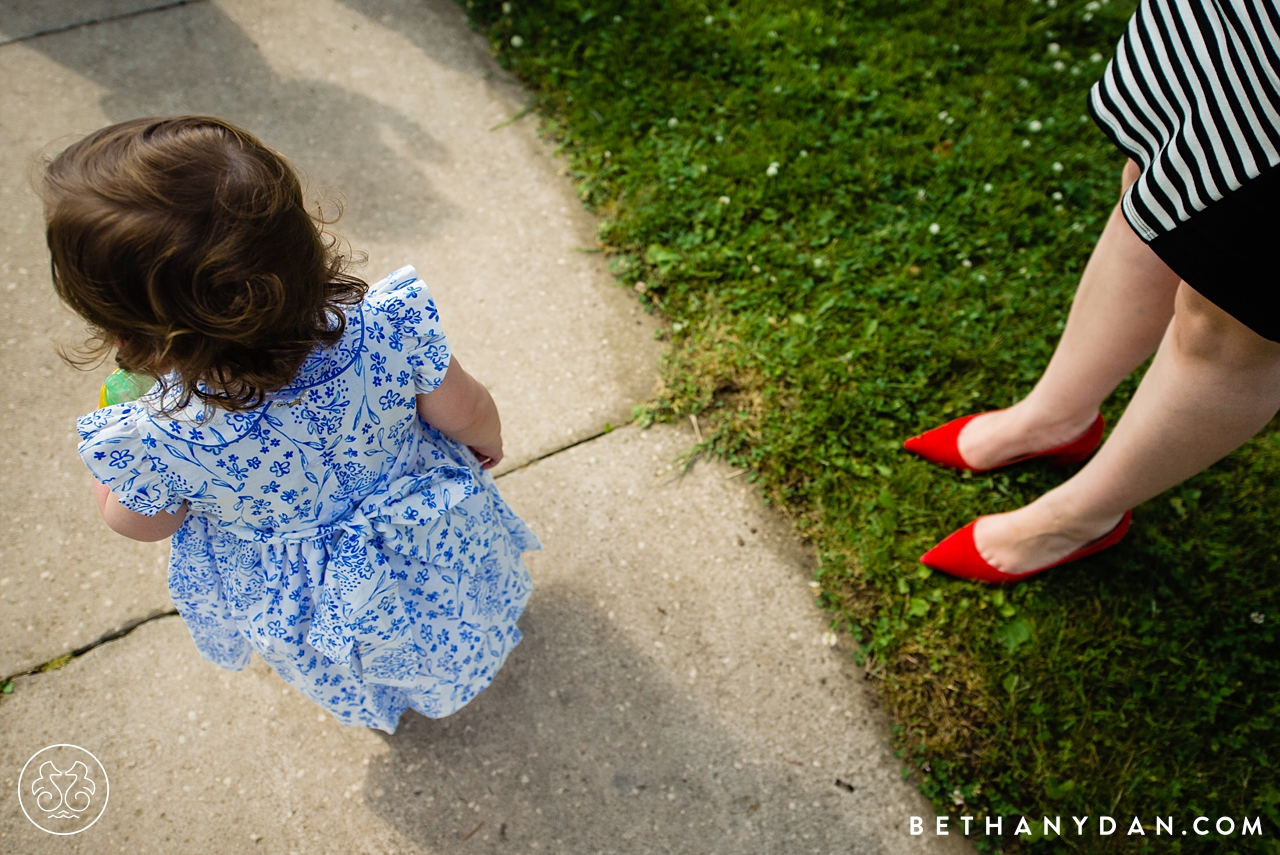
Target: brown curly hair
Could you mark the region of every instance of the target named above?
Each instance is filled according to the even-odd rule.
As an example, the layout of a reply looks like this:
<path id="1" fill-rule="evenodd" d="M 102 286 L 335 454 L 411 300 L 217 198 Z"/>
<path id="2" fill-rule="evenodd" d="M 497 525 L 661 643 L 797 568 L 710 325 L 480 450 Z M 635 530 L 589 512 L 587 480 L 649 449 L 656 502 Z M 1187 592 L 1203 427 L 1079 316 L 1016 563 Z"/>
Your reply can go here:
<path id="1" fill-rule="evenodd" d="M 360 303 L 368 284 L 344 271 L 352 260 L 337 251 L 338 239 L 323 230 L 331 222 L 307 213 L 298 177 L 285 158 L 242 129 L 214 117 L 184 116 L 132 120 L 106 127 L 72 145 L 47 164 L 41 183 L 53 282 L 60 298 L 89 323 L 93 336 L 80 353 L 100 357 L 115 346 L 120 367 L 155 377 L 167 386 L 170 371 L 178 375 L 177 397 L 163 396 L 174 410 L 188 405 L 194 397 L 208 406 L 234 411 L 250 409 L 293 380 L 308 354 L 318 345 L 334 345 L 346 329 L 343 308 Z"/>

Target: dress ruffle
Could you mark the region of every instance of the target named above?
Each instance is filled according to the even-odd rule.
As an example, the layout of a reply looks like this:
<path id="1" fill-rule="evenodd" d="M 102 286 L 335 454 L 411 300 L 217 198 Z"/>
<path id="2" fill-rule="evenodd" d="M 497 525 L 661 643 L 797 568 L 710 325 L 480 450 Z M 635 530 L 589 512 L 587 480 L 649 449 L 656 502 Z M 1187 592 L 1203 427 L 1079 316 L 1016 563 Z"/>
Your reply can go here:
<path id="1" fill-rule="evenodd" d="M 393 351 L 405 350 L 406 359 L 413 368 L 414 387 L 417 393 L 424 394 L 433 391 L 443 380 L 451 358 L 451 349 L 441 327 L 438 311 L 429 292 L 417 278 L 413 267 L 404 267 L 372 286 L 366 301 L 371 317 L 367 334 L 380 342 L 383 334 L 382 321 L 386 322 L 389 330 L 387 344 Z"/>
<path id="2" fill-rule="evenodd" d="M 169 589 L 203 657 L 227 669 L 241 670 L 254 650 L 288 680 L 342 720 L 394 732 L 399 717 L 409 706 L 432 718 L 453 714 L 487 686 L 522 636 L 516 626 L 532 588 L 519 553 L 541 547 L 536 537 L 485 483 L 493 478 L 465 467 L 445 465 L 422 476 L 405 476 L 370 496 L 343 523 L 261 541 L 246 540 L 192 515 L 173 538 Z"/>
<path id="3" fill-rule="evenodd" d="M 359 652 L 367 680 L 387 685 L 408 686 L 418 677 L 416 663 L 426 658 L 412 636 L 408 607 L 400 595 L 384 550 L 389 549 L 398 555 L 430 563 L 442 538 L 440 528 L 450 526 L 445 514 L 479 491 L 468 468 L 440 466 L 422 476 L 403 476 L 381 492 L 368 496 L 340 526 L 319 592 L 307 642 L 335 662 L 349 662 L 353 649 Z"/>
<path id="4" fill-rule="evenodd" d="M 144 410 L 136 402 L 109 406 L 77 419 L 77 430 L 82 440 L 78 447 L 79 453 L 96 480 L 109 487 L 125 508 L 149 517 L 163 511 L 172 513 L 180 509 L 184 499 L 175 495 L 165 477 L 168 467 L 148 453 L 147 444 L 139 429 Z"/>

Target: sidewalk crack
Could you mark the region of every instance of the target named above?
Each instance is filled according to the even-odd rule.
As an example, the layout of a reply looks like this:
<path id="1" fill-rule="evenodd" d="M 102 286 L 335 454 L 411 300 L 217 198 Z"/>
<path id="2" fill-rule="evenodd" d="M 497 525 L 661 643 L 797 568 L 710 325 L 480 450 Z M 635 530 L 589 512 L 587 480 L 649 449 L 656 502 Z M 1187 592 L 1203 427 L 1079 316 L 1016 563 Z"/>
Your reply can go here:
<path id="1" fill-rule="evenodd" d="M 604 436 L 619 428 L 609 427 L 582 438 L 533 458 L 498 475 L 494 476 L 496 480 L 522 470 L 534 464 L 566 451 Z"/>
<path id="2" fill-rule="evenodd" d="M 53 659 L 29 669 L 0 678 L 0 686 L 6 685 L 13 679 L 59 669 L 75 659 L 94 649 L 107 643 L 122 638 L 144 624 L 166 617 L 178 616 L 179 612 L 175 608 L 153 612 L 143 617 L 127 622 L 115 630 L 106 633 L 85 645 L 62 654 Z"/>
<path id="3" fill-rule="evenodd" d="M 168 2 L 127 12 L 90 19 L 47 29 L 11 38 L 0 40 L 1 47 L 45 36 L 69 31 L 102 23 L 116 21 L 201 2 L 203 0 L 171 0 Z"/>

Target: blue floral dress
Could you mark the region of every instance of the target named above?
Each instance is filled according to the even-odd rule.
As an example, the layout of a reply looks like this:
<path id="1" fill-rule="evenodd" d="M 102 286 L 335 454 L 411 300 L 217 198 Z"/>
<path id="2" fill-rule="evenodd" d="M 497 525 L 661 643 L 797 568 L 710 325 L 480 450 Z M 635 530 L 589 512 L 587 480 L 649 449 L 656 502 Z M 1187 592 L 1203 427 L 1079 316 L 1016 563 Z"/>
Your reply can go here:
<path id="1" fill-rule="evenodd" d="M 154 389 L 137 402 L 110 406 L 79 418 L 80 454 L 91 471 L 129 509 L 145 515 L 176 511 L 188 502 L 189 514 L 172 539 L 168 589 L 202 656 L 223 668 L 241 670 L 254 650 L 284 678 L 342 722 L 393 731 L 407 706 L 431 718 L 452 714 L 485 688 L 522 636 L 516 625 L 532 589 L 521 552 L 541 548 L 537 538 L 503 501 L 492 478 L 466 447 L 445 437 L 417 417 L 415 394 L 432 392 L 442 381 L 451 356 L 431 295 L 409 266 L 372 286 L 364 302 L 348 312 L 346 330 L 338 344 L 313 352 L 292 384 L 249 412 L 207 411 L 197 403 L 171 416 L 158 415 Z"/>

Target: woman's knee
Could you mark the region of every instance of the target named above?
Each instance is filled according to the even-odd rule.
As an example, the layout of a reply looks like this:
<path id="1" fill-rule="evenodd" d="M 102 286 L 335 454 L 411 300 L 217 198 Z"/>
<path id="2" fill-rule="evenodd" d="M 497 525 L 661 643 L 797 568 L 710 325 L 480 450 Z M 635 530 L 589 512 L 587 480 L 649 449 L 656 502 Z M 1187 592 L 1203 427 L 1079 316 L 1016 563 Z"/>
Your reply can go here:
<path id="1" fill-rule="evenodd" d="M 1141 172 L 1139 165 L 1133 159 L 1128 159 L 1122 171 L 1121 192 L 1122 196 L 1139 176 Z"/>
<path id="2" fill-rule="evenodd" d="M 1280 344 L 1264 338 L 1206 298 L 1183 281 L 1177 291 L 1172 333 L 1173 342 L 1179 354 L 1187 358 L 1228 365 L 1243 370 L 1257 369 L 1266 370 L 1280 367 Z"/>

